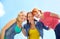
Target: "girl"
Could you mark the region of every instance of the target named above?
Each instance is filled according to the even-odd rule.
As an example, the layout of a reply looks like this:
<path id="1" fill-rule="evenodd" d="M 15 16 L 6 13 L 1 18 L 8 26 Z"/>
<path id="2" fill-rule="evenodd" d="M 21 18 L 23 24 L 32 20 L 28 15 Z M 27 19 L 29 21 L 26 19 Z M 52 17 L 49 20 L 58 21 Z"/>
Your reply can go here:
<path id="1" fill-rule="evenodd" d="M 39 21 L 34 20 L 33 16 L 31 12 L 28 12 L 27 15 L 27 24 L 24 25 L 24 29 L 25 31 L 24 36 L 25 34 L 28 38 L 29 39 L 39 39 L 40 35 L 43 39 L 43 28 L 47 29 L 48 31 L 48 28 L 44 26 L 45 25 L 41 22 L 37 22 Z"/>
<path id="2" fill-rule="evenodd" d="M 56 34 L 56 39 L 59 39 L 60 37 L 60 33 L 59 35 L 60 31 L 60 28 L 59 30 L 60 26 L 60 23 L 58 21 L 60 18 L 58 15 L 48 11 L 46 12 L 41 12 L 43 11 L 36 9 L 38 8 L 34 8 L 32 11 L 33 16 L 38 17 L 36 18 L 41 18 L 38 20 L 44 23 L 44 25 L 45 25 L 49 27 L 50 28 L 54 29 Z"/>
<path id="3" fill-rule="evenodd" d="M 22 25 L 21 25 L 24 20 L 26 19 L 26 14 L 25 16 L 24 12 L 20 12 L 18 15 L 18 17 L 16 19 L 12 20 L 7 24 L 6 25 L 2 30 L 2 39 L 14 39 L 14 36 L 22 31 Z"/>

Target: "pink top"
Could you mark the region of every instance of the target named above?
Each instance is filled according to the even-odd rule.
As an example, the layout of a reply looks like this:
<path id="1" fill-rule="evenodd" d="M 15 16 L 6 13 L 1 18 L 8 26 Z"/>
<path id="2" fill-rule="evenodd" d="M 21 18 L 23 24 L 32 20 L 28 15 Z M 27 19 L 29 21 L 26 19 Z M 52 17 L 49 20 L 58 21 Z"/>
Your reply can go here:
<path id="1" fill-rule="evenodd" d="M 44 12 L 44 19 L 40 19 L 40 22 L 41 20 L 44 24 L 45 25 L 49 27 L 50 28 L 55 29 L 55 28 L 58 23 L 58 19 L 59 18 L 50 16 L 50 12 Z"/>

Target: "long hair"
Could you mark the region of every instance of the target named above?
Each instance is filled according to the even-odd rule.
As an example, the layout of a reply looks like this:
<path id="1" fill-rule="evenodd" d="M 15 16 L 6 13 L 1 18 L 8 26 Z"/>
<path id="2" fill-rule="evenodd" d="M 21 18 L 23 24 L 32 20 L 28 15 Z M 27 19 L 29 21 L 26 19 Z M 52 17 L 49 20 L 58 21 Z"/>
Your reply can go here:
<path id="1" fill-rule="evenodd" d="M 24 11 L 20 11 L 22 12 L 19 12 L 18 17 L 17 15 L 16 21 L 19 22 L 19 17 L 21 13 L 24 13 Z"/>
<path id="2" fill-rule="evenodd" d="M 30 12 L 28 12 L 27 15 L 27 24 L 30 24 L 28 18 L 28 14 L 32 13 Z"/>
<path id="3" fill-rule="evenodd" d="M 31 13 L 32 15 L 32 12 L 28 12 L 27 15 L 27 19 L 28 17 L 28 13 L 29 15 Z M 30 24 L 28 19 L 27 20 L 27 24 Z M 38 21 L 34 19 L 34 23 L 36 21 Z"/>

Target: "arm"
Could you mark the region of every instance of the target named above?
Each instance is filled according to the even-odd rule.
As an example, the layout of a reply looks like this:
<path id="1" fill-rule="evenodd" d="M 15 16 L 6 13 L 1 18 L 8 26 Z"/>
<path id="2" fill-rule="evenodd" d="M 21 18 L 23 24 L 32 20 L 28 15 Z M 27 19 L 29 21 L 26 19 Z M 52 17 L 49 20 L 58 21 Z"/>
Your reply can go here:
<path id="1" fill-rule="evenodd" d="M 25 37 L 26 35 L 26 26 L 28 25 L 24 24 L 24 26 L 22 28 L 22 32 Z"/>
<path id="2" fill-rule="evenodd" d="M 26 35 L 26 31 L 23 27 L 22 32 L 25 37 Z"/>
<path id="3" fill-rule="evenodd" d="M 46 26 L 41 22 L 43 28 L 47 30 L 49 30 L 49 27 Z"/>
<path id="4" fill-rule="evenodd" d="M 22 34 L 23 32 L 24 36 L 28 36 L 28 33 L 27 28 L 30 27 L 26 24 L 25 24 L 22 29 Z"/>
<path id="5" fill-rule="evenodd" d="M 43 26 L 44 29 L 49 30 L 49 27 L 45 26 Z"/>
<path id="6" fill-rule="evenodd" d="M 51 12 L 50 15 L 51 16 L 55 17 L 60 18 L 60 16 L 56 14 Z"/>
<path id="7" fill-rule="evenodd" d="M 49 27 L 46 26 L 41 22 L 44 29 L 49 30 Z"/>
<path id="8" fill-rule="evenodd" d="M 45 26 L 42 22 L 37 22 L 37 26 L 38 26 L 42 29 L 50 30 L 49 29 L 49 28 Z"/>
<path id="9" fill-rule="evenodd" d="M 16 22 L 16 19 L 14 19 L 12 20 L 4 26 L 4 27 L 1 32 L 1 39 L 4 39 L 4 37 L 6 29 L 8 29 L 12 24 Z"/>

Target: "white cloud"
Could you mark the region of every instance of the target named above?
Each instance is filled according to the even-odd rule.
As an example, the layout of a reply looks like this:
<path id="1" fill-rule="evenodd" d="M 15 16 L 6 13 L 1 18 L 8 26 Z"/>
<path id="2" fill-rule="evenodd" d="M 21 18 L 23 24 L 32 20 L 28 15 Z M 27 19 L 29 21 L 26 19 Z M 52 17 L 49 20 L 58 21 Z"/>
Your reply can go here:
<path id="1" fill-rule="evenodd" d="M 0 1 L 0 17 L 2 17 L 5 13 L 4 8 L 2 3 Z"/>

